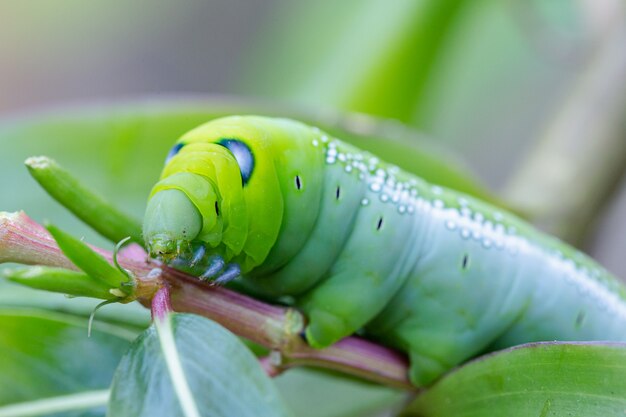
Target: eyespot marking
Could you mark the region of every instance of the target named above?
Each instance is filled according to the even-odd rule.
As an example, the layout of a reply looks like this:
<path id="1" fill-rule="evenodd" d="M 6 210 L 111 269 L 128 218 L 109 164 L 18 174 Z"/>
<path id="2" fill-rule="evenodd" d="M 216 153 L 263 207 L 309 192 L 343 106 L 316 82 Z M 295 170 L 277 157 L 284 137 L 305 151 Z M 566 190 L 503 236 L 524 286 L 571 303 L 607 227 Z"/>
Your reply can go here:
<path id="1" fill-rule="evenodd" d="M 302 182 L 299 175 L 296 175 L 295 180 L 295 185 L 298 190 L 301 190 L 302 188 Z"/>
<path id="2" fill-rule="evenodd" d="M 340 188 L 340 186 L 337 186 L 335 195 L 337 200 L 339 200 L 341 191 Z"/>
<path id="3" fill-rule="evenodd" d="M 254 169 L 255 162 L 253 153 L 247 144 L 240 140 L 228 138 L 224 138 L 215 143 L 225 147 L 232 153 L 239 166 L 242 178 L 242 186 L 245 186 L 249 181 Z"/>
<path id="4" fill-rule="evenodd" d="M 377 231 L 381 229 L 383 224 L 383 218 L 381 215 L 378 220 L 376 229 Z"/>
<path id="5" fill-rule="evenodd" d="M 165 161 L 166 164 L 176 155 L 185 144 L 183 143 L 176 143 L 169 151 Z"/>

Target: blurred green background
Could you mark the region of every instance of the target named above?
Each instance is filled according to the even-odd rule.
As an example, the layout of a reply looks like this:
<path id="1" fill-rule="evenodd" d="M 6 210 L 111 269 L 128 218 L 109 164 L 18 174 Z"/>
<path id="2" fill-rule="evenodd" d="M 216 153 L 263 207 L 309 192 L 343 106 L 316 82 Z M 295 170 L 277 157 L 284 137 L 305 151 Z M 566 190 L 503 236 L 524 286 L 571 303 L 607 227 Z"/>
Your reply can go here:
<path id="1" fill-rule="evenodd" d="M 423 142 L 446 148 L 458 156 L 496 194 L 506 196 L 539 142 L 567 129 L 583 133 L 576 143 L 583 148 L 609 136 L 626 144 L 626 10 L 626 4 L 619 0 L 397 0 L 321 1 L 253 0 L 86 2 L 76 0 L 0 2 L 0 210 L 26 209 L 36 220 L 51 219 L 99 244 L 103 242 L 54 205 L 34 184 L 21 164 L 26 156 L 44 153 L 51 155 L 140 218 L 149 180 L 140 176 L 156 176 L 163 152 L 184 126 L 199 123 L 206 114 L 256 110 L 274 114 L 285 108 L 292 114 L 311 115 L 307 120 L 333 121 L 337 110 L 364 113 L 400 122 L 430 138 Z M 592 217 L 581 246 L 619 277 L 626 278 L 626 181 L 619 180 L 626 159 L 619 155 L 609 163 L 618 167 Z M 398 398 L 386 390 L 345 382 L 308 384 L 319 375 L 298 371 L 281 382 L 304 416 L 360 416 L 368 401 L 382 405 Z M 366 129 L 371 120 L 354 117 L 347 122 L 353 130 Z M 149 120 L 176 113 L 173 124 L 152 125 Z M 554 177 L 562 174 L 558 160 L 569 153 L 554 155 Z M 404 127 L 386 121 L 391 137 Z M 244 106 L 233 95 L 253 100 Z M 310 397 L 312 386 L 324 393 Z M 362 410 L 354 407 L 364 397 Z M 603 169 L 601 157 L 594 166 Z M 573 193 L 580 184 L 570 183 Z M 335 400 L 317 400 L 335 395 Z"/>
<path id="2" fill-rule="evenodd" d="M 86 3 L 76 0 L 47 0 L 39 2 L 4 2 L 0 4 L 0 116 L 4 119 L 37 109 L 141 97 L 198 96 L 208 93 L 262 97 L 308 109 L 341 109 L 387 116 L 417 127 L 438 142 L 455 149 L 487 185 L 498 191 L 503 190 L 526 154 L 558 115 L 561 108 L 608 38 L 618 38 L 618 61 L 626 48 L 623 32 L 624 2 L 620 0 L 534 0 L 420 1 L 348 0 L 344 1 L 228 0 L 169 2 L 164 0 L 123 3 L 98 1 Z M 622 186 L 613 193 L 612 203 L 603 208 L 601 219 L 583 246 L 615 273 L 626 277 L 626 265 L 620 251 L 626 243 L 626 226 L 620 213 L 626 212 L 626 187 Z M 620 68 L 609 83 L 624 95 L 624 71 Z"/>

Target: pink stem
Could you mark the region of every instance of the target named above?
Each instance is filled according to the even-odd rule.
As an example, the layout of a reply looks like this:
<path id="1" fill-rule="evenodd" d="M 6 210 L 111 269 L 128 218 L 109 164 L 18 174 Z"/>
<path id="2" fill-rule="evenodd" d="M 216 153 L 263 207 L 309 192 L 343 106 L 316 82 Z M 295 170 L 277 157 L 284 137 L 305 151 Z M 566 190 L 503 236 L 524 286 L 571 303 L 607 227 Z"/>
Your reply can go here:
<path id="1" fill-rule="evenodd" d="M 322 367 L 345 372 L 362 378 L 379 382 L 391 386 L 407 389 L 414 389 L 407 377 L 408 359 L 405 355 L 397 351 L 375 344 L 370 341 L 355 337 L 348 337 L 327 348 L 319 350 L 306 345 L 289 354 L 283 366 L 288 367 L 304 365 Z"/>
<path id="2" fill-rule="evenodd" d="M 152 306 L 153 317 L 161 317 L 168 311 L 195 313 L 214 320 L 235 333 L 280 353 L 280 361 L 272 364 L 271 372 L 279 372 L 287 368 L 304 365 L 316 366 L 340 371 L 386 385 L 411 390 L 415 389 L 407 379 L 408 362 L 406 356 L 393 350 L 356 337 L 349 337 L 326 349 L 318 350 L 311 348 L 300 336 L 305 327 L 305 320 L 301 313 L 294 309 L 270 305 L 224 288 L 210 286 L 195 278 L 147 259 L 140 251 L 135 250 L 121 253 L 118 260 L 123 267 L 130 270 L 137 279 L 136 294 L 142 304 Z M 21 212 L 17 213 L 0 213 L 0 263 L 13 262 L 77 269 L 63 254 L 45 229 Z M 99 248 L 93 249 L 111 260 L 111 253 Z"/>
<path id="3" fill-rule="evenodd" d="M 281 365 L 274 362 L 274 355 L 273 353 L 269 355 L 259 358 L 259 363 L 268 376 L 273 378 L 281 374 L 286 368 L 279 366 Z"/>
<path id="4" fill-rule="evenodd" d="M 151 302 L 151 311 L 153 320 L 164 320 L 167 314 L 173 311 L 170 301 L 170 293 L 168 285 L 163 285 L 154 295 Z"/>

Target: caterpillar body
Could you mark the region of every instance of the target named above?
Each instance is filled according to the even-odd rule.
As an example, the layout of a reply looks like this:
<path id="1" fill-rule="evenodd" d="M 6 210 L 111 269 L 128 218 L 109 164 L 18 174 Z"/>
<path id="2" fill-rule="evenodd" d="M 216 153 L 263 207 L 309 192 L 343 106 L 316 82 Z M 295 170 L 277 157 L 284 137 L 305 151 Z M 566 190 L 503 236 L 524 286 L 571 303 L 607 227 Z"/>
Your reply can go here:
<path id="1" fill-rule="evenodd" d="M 584 254 L 540 232 L 513 215 L 462 193 L 436 186 L 330 136 L 316 128 L 290 120 L 248 116 L 234 116 L 211 121 L 183 135 L 171 150 L 161 177 L 151 192 L 144 222 L 144 236 L 151 255 L 200 277 L 220 283 L 237 279 L 251 291 L 270 297 L 291 296 L 307 316 L 306 340 L 314 347 L 325 347 L 357 331 L 408 353 L 411 362 L 409 379 L 420 387 L 448 370 L 478 353 L 527 342 L 545 340 L 626 340 L 626 290 L 618 280 Z"/>

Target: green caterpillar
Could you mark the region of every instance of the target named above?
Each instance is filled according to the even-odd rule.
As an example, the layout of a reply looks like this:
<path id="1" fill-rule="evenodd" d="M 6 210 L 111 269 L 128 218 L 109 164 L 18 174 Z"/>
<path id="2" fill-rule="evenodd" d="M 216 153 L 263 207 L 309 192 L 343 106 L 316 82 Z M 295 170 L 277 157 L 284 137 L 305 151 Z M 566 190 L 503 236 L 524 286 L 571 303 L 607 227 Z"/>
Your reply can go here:
<path id="1" fill-rule="evenodd" d="M 447 370 L 481 352 L 532 341 L 549 340 L 626 340 L 626 290 L 617 280 L 588 257 L 556 239 L 543 234 L 509 213 L 460 193 L 432 185 L 314 128 L 291 120 L 247 116 L 217 119 L 184 134 L 170 152 L 160 181 L 152 189 L 142 230 L 151 255 L 209 281 L 224 283 L 236 278 L 251 291 L 270 297 L 291 296 L 309 319 L 305 337 L 313 347 L 322 348 L 358 331 L 408 353 L 411 361 L 410 380 L 418 386 L 427 384 Z"/>

